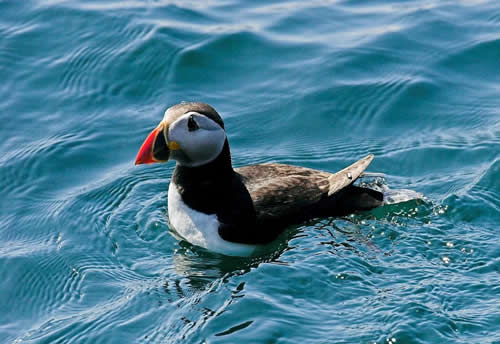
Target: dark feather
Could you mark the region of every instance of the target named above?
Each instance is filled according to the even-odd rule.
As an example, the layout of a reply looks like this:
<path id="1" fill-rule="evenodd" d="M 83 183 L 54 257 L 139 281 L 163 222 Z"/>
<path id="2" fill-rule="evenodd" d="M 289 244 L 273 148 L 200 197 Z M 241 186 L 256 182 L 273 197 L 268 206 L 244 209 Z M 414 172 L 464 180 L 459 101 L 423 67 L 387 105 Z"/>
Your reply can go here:
<path id="1" fill-rule="evenodd" d="M 252 244 L 264 244 L 272 241 L 288 226 L 311 218 L 325 216 L 343 216 L 354 212 L 372 209 L 382 204 L 383 194 L 374 190 L 349 185 L 335 194 L 328 196 L 330 185 L 328 178 L 333 174 L 326 172 L 295 166 L 280 164 L 262 164 L 242 167 L 236 170 L 249 193 L 255 210 L 255 223 L 222 223 L 219 229 L 220 236 L 228 241 Z"/>
<path id="2" fill-rule="evenodd" d="M 261 224 L 280 218 L 284 218 L 297 215 L 297 213 L 318 202 L 327 195 L 329 187 L 328 177 L 329 173 L 311 169 L 296 166 L 280 164 L 264 164 L 260 165 L 251 165 L 236 169 L 236 171 L 242 178 L 244 184 L 251 196 L 257 216 L 257 222 Z"/>
<path id="3" fill-rule="evenodd" d="M 219 233 L 223 239 L 233 242 L 252 244 L 264 244 L 272 241 L 288 226 L 312 218 L 322 216 L 342 216 L 353 212 L 371 209 L 381 204 L 383 195 L 377 191 L 348 185 L 339 191 L 329 196 L 331 189 L 331 173 L 302 167 L 282 164 L 261 164 L 232 169 L 229 148 L 227 140 L 223 151 L 215 161 L 201 167 L 191 168 L 178 165 L 174 172 L 173 179 L 184 202 L 193 209 L 209 214 L 216 214 L 220 224 Z M 351 183 L 355 181 L 353 177 Z"/>

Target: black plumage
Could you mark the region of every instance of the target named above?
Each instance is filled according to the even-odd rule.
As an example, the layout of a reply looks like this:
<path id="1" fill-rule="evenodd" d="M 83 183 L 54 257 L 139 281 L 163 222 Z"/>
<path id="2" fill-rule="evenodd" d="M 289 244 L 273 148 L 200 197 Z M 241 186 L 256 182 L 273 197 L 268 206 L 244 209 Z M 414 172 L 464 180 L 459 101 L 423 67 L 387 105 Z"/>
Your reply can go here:
<path id="1" fill-rule="evenodd" d="M 352 185 L 357 176 L 346 187 L 330 195 L 332 173 L 307 168 L 283 164 L 259 164 L 233 169 L 228 141 L 226 140 L 223 150 L 215 160 L 208 164 L 198 167 L 188 167 L 177 165 L 173 175 L 173 180 L 183 200 L 190 208 L 208 214 L 216 214 L 220 223 L 219 230 L 220 236 L 227 241 L 250 244 L 264 244 L 272 241 L 288 226 L 311 218 L 323 216 L 341 216 L 358 211 L 369 210 L 382 204 L 383 196 L 380 192 Z"/>

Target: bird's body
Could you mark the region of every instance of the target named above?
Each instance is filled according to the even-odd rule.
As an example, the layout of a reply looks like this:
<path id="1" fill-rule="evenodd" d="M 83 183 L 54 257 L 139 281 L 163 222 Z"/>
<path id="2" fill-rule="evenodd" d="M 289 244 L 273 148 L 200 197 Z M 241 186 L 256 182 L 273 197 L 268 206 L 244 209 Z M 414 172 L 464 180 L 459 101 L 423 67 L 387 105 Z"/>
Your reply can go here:
<path id="1" fill-rule="evenodd" d="M 168 207 L 169 223 L 180 237 L 194 245 L 205 248 L 212 251 L 234 256 L 252 256 L 259 248 L 257 245 L 232 242 L 225 240 L 220 236 L 219 231 L 220 222 L 218 220 L 216 214 L 209 214 L 198 211 L 188 206 L 183 200 L 175 185 L 172 181 L 169 186 L 168 195 Z"/>
<path id="2" fill-rule="evenodd" d="M 297 166 L 282 164 L 259 164 L 233 169 L 229 147 L 222 120 L 214 109 L 204 103 L 182 103 L 167 110 L 163 123 L 150 134 L 141 148 L 136 163 L 145 163 L 166 160 L 172 155 L 178 162 L 173 174 L 168 193 L 168 211 L 170 224 L 182 238 L 195 245 L 217 252 L 230 255 L 247 256 L 259 251 L 262 246 L 271 242 L 290 225 L 318 216 L 339 216 L 376 207 L 382 204 L 383 196 L 380 192 L 352 185 L 374 157 L 368 156 L 336 174 Z"/>
<path id="3" fill-rule="evenodd" d="M 271 242 L 289 225 L 320 216 L 336 216 L 345 215 L 355 211 L 371 209 L 381 204 L 382 195 L 372 190 L 350 186 L 342 193 L 328 196 L 330 173 L 301 167 L 281 164 L 262 164 L 242 167 L 234 170 L 232 177 L 226 177 L 212 184 L 200 177 L 190 191 L 186 191 L 180 178 L 174 177 L 169 186 L 168 199 L 168 212 L 171 225 L 180 236 L 192 244 L 217 252 L 229 255 L 247 256 L 261 250 L 260 246 Z M 364 203 L 361 201 L 365 193 Z"/>

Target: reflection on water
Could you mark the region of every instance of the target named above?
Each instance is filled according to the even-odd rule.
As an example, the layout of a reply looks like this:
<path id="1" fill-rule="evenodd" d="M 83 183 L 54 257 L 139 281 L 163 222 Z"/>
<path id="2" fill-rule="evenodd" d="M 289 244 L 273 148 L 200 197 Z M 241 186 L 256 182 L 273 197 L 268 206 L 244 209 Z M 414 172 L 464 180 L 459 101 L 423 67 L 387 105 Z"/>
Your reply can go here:
<path id="1" fill-rule="evenodd" d="M 235 257 L 214 253 L 192 245 L 184 241 L 179 241 L 179 248 L 173 252 L 173 265 L 177 274 L 186 278 L 189 285 L 193 288 L 201 290 L 214 281 L 220 279 L 225 280 L 235 275 L 241 275 L 246 273 L 263 263 L 272 262 L 278 259 L 280 255 L 287 247 L 286 243 L 279 240 L 272 244 L 273 250 L 269 249 L 269 253 L 253 257 Z"/>

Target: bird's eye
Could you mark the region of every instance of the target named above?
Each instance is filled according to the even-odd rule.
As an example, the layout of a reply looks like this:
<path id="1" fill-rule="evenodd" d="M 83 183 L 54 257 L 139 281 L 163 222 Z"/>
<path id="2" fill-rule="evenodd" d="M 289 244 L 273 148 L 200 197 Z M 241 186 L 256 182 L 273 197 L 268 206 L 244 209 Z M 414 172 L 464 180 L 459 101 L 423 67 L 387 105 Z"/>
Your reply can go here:
<path id="1" fill-rule="evenodd" d="M 188 130 L 190 131 L 194 131 L 198 129 L 199 129 L 199 125 L 197 123 L 194 118 L 194 115 L 190 115 L 188 121 Z"/>

